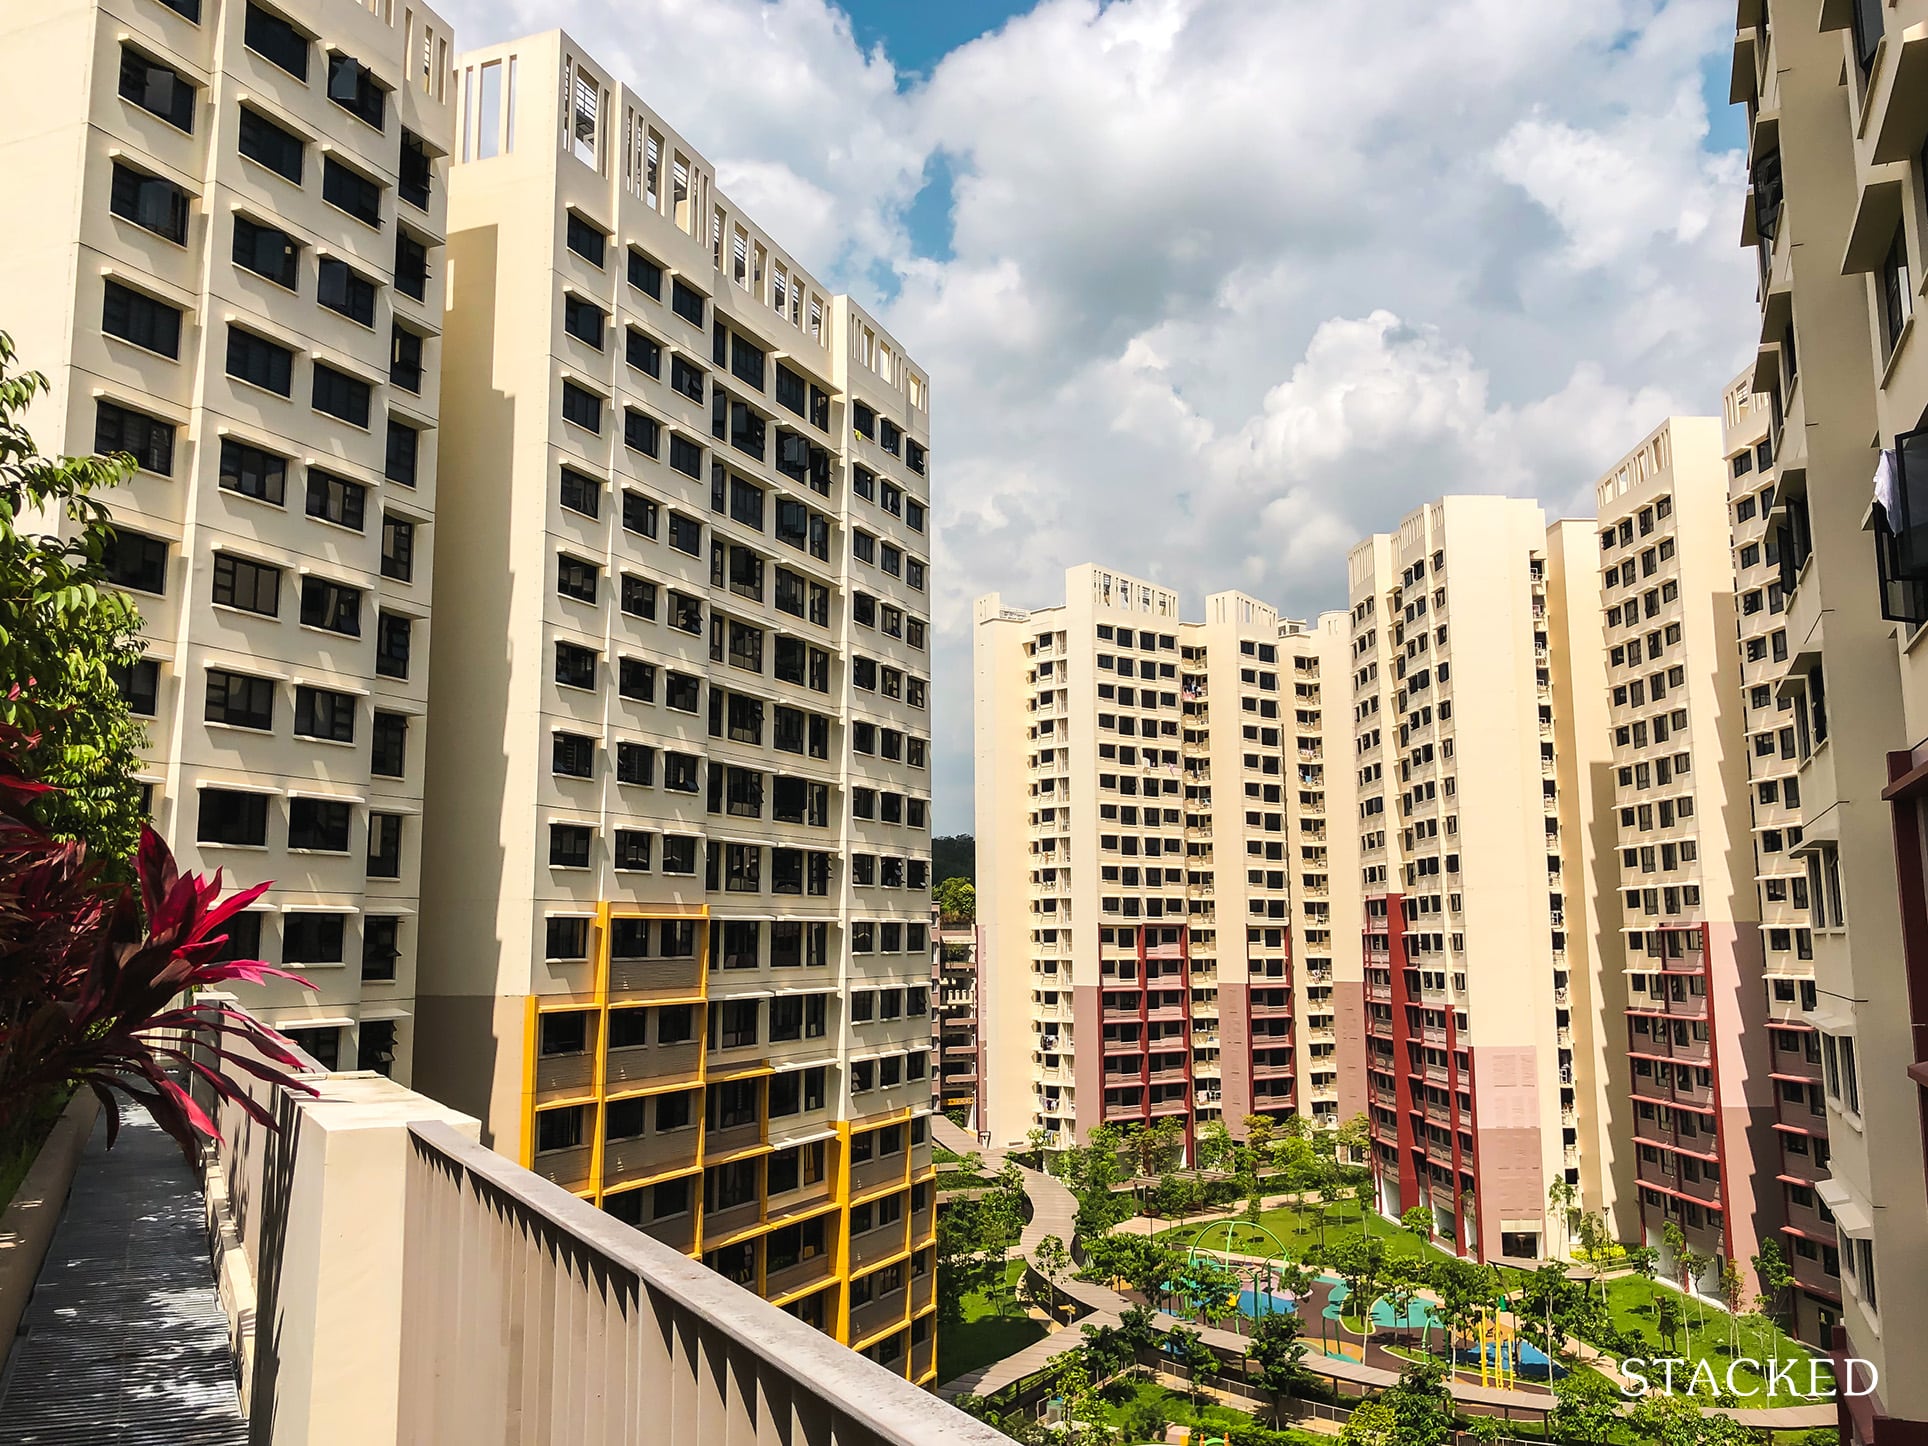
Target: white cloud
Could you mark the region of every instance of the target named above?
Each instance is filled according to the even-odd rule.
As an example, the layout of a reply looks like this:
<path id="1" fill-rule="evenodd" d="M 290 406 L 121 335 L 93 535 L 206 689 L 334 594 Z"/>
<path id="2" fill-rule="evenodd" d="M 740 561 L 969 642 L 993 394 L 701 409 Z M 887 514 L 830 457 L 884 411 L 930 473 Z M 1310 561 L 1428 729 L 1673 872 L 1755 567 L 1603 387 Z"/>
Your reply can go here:
<path id="1" fill-rule="evenodd" d="M 1180 586 L 1195 609 L 1206 587 L 1241 586 L 1302 614 L 1340 603 L 1348 544 L 1445 490 L 1533 492 L 1556 511 L 1585 507 L 1590 479 L 1669 411 L 1709 412 L 1748 348 L 1753 277 L 1734 240 L 1742 187 L 1738 157 L 1707 153 L 1701 75 L 1732 27 L 1728 0 L 1380 0 L 1050 0 L 948 56 L 905 88 L 885 53 L 860 51 L 844 16 L 821 0 L 578 0 L 568 25 L 716 161 L 724 183 L 813 267 L 849 281 L 887 266 L 899 285 L 885 316 L 934 380 L 939 829 L 970 827 L 969 603 L 991 589 L 1017 604 L 1055 602 L 1063 566 L 1099 560 Z M 942 151 L 953 175 L 954 234 L 943 258 L 917 255 L 903 218 L 930 157 Z M 458 0 L 452 18 L 478 40 L 554 22 L 525 0 Z"/>

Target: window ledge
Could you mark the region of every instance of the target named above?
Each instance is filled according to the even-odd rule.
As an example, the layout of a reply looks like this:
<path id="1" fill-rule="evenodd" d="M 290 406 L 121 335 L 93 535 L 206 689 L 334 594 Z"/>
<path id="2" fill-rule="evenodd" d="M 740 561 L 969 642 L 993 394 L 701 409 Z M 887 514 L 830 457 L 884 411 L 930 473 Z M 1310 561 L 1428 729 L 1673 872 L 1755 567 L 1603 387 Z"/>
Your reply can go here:
<path id="1" fill-rule="evenodd" d="M 1912 311 L 1904 323 L 1882 367 L 1878 385 L 1882 390 L 1886 389 L 1898 368 L 1904 352 L 1908 345 L 1915 324 L 1916 314 Z"/>

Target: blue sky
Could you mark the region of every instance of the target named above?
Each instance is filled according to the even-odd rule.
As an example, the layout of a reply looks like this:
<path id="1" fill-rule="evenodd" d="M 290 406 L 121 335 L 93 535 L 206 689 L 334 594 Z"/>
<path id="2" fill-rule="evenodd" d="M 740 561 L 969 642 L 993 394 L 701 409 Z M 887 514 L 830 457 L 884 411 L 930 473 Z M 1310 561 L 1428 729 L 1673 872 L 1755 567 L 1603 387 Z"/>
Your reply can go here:
<path id="1" fill-rule="evenodd" d="M 1593 481 L 1666 415 L 1717 415 L 1723 388 L 1755 350 L 1754 268 L 1738 244 L 1745 193 L 1741 114 L 1727 104 L 1734 0 L 562 0 L 442 0 L 463 38 L 478 44 L 561 22 L 701 150 L 727 194 L 821 280 L 870 306 L 931 380 L 933 779 L 939 832 L 972 827 L 971 619 L 974 599 L 996 592 L 1005 607 L 1055 606 L 1067 567 L 1088 561 L 1178 590 L 1186 617 L 1202 616 L 1207 593 L 1236 588 L 1301 618 L 1344 604 L 1347 549 L 1427 501 L 1453 491 L 1535 496 L 1553 517 L 1590 515 Z"/>
<path id="2" fill-rule="evenodd" d="M 868 51 L 881 41 L 904 80 L 929 73 L 939 59 L 953 49 L 1000 26 L 1010 16 L 1029 10 L 1032 5 L 1011 0 L 845 0 L 842 8 L 850 15 L 859 45 Z"/>

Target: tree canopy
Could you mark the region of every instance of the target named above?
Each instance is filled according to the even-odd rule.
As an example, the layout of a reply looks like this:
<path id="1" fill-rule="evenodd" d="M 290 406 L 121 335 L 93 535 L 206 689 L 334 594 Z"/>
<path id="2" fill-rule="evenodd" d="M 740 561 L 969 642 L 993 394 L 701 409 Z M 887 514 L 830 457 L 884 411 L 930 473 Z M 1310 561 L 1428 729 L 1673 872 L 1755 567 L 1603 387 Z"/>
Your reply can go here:
<path id="1" fill-rule="evenodd" d="M 125 860 L 134 852 L 144 818 L 135 772 L 143 734 L 116 679 L 141 658 L 140 618 L 128 599 L 108 586 L 113 531 L 105 506 L 92 494 L 128 480 L 137 468 L 131 456 L 42 457 L 24 425 L 24 412 L 50 387 L 43 374 L 15 369 L 13 342 L 0 332 L 0 720 L 32 738 L 21 763 L 26 774 L 55 788 L 33 801 L 33 816 L 53 837 L 78 840 L 106 860 Z M 70 537 L 29 530 L 63 520 L 72 524 Z"/>

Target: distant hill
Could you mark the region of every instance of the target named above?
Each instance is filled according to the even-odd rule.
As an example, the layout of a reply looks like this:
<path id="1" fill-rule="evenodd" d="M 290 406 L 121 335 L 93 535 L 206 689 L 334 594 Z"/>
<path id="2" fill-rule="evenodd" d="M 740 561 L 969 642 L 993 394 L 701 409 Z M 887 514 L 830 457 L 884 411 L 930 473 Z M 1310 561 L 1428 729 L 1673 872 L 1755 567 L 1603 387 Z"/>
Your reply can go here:
<path id="1" fill-rule="evenodd" d="M 951 877 L 962 877 L 975 884 L 975 841 L 972 835 L 961 834 L 933 838 L 932 878 L 935 883 Z"/>

